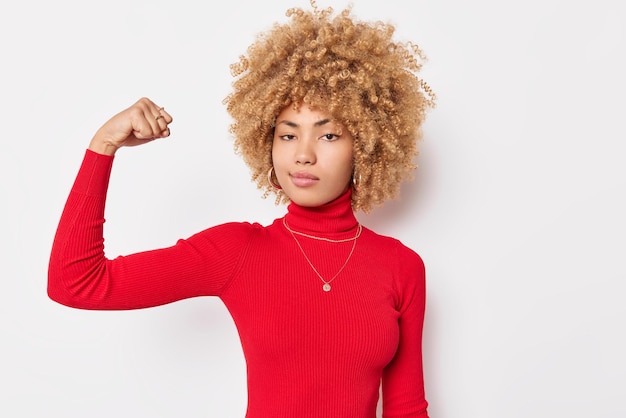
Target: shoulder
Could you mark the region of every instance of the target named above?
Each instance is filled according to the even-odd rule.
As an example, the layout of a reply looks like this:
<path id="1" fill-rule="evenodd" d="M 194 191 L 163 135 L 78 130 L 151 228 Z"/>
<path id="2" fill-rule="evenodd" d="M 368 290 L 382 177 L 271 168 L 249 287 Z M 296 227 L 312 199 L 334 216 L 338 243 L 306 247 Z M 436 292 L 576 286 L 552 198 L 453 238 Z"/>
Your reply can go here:
<path id="1" fill-rule="evenodd" d="M 421 256 L 413 249 L 404 244 L 402 241 L 396 238 L 379 234 L 369 229 L 364 228 L 363 233 L 371 247 L 372 252 L 380 254 L 384 259 L 384 263 L 392 274 L 393 286 L 398 295 L 411 298 L 417 293 L 423 293 L 425 286 L 425 265 Z"/>
<path id="2" fill-rule="evenodd" d="M 220 224 L 213 226 L 205 230 L 206 231 L 225 233 L 239 233 L 248 234 L 252 233 L 257 232 L 265 228 L 265 227 L 255 222 L 238 222 L 234 221 Z"/>
<path id="3" fill-rule="evenodd" d="M 409 263 L 417 267 L 425 265 L 420 255 L 413 249 L 404 244 L 401 240 L 390 236 L 382 235 L 368 228 L 363 227 L 363 233 L 367 238 L 370 243 L 381 250 L 386 251 L 386 253 L 403 263 Z"/>
<path id="4" fill-rule="evenodd" d="M 234 245 L 248 242 L 256 235 L 262 232 L 264 227 L 258 223 L 242 222 L 227 222 L 207 228 L 191 236 L 188 240 L 193 241 L 209 241 L 223 245 L 230 243 Z"/>

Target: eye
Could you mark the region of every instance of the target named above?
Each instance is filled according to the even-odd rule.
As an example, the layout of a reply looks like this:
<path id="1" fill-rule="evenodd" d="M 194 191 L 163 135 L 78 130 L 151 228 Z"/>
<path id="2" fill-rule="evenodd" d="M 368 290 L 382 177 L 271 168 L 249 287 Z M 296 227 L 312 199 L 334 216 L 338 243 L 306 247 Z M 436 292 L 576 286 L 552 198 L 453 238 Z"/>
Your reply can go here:
<path id="1" fill-rule="evenodd" d="M 279 135 L 279 138 L 286 141 L 290 141 L 294 139 L 295 139 L 295 135 L 291 134 L 286 134 L 284 135 Z"/>
<path id="2" fill-rule="evenodd" d="M 324 135 L 319 139 L 330 142 L 338 139 L 339 137 L 339 135 L 331 133 L 328 133 Z"/>

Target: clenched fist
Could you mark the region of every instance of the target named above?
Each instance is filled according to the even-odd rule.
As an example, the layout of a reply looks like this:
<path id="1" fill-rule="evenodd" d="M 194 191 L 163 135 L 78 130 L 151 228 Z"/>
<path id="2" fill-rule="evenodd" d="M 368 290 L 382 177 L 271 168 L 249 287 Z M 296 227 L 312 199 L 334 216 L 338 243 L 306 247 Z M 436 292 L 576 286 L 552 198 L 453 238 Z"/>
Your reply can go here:
<path id="1" fill-rule="evenodd" d="M 169 124 L 174 120 L 163 108 L 158 106 L 148 98 L 141 98 L 136 103 L 109 119 L 96 133 L 90 143 L 89 149 L 100 154 L 113 155 L 120 147 L 141 145 L 158 138 L 164 138 L 170 136 Z"/>

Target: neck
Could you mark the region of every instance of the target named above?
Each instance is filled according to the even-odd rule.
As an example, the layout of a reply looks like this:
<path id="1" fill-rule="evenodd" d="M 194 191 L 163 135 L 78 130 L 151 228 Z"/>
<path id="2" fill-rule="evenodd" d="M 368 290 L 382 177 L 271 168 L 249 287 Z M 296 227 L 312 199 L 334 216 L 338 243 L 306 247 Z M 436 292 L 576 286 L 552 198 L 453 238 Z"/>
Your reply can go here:
<path id="1" fill-rule="evenodd" d="M 315 207 L 308 207 L 300 206 L 292 202 L 288 207 L 288 212 L 285 216 L 286 222 L 292 230 L 302 233 L 315 235 L 319 237 L 338 239 L 353 237 L 358 227 L 358 223 L 351 206 L 351 190 L 349 190 L 334 200 L 323 205 Z"/>

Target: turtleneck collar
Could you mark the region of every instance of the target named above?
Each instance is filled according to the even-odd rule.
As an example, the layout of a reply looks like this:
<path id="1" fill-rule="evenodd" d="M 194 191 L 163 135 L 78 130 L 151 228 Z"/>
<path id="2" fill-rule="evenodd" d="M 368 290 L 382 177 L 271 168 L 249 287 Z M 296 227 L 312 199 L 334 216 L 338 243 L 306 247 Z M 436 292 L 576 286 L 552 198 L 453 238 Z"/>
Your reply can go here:
<path id="1" fill-rule="evenodd" d="M 284 217 L 290 228 L 296 231 L 337 239 L 348 237 L 355 232 L 358 222 L 352 209 L 351 202 L 351 189 L 348 189 L 346 192 L 334 200 L 323 205 L 315 207 L 308 207 L 300 206 L 292 202 L 288 205 L 288 212 Z"/>

